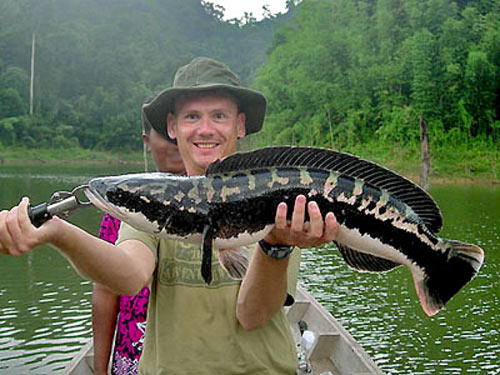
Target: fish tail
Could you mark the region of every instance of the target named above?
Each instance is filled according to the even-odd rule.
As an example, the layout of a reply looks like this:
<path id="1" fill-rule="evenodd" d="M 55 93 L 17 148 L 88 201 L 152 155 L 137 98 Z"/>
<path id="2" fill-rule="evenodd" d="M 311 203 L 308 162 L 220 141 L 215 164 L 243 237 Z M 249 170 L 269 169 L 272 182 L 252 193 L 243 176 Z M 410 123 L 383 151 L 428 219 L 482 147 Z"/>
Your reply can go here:
<path id="1" fill-rule="evenodd" d="M 440 239 L 440 245 L 444 247 L 447 258 L 444 264 L 440 266 L 430 275 L 424 275 L 424 277 L 418 277 L 417 273 L 413 273 L 414 280 L 417 292 L 419 298 L 423 309 L 428 316 L 434 315 L 442 309 L 446 302 L 450 300 L 455 294 L 471 280 L 475 277 L 483 263 L 484 257 L 484 250 L 477 245 L 451 240 Z"/>
<path id="2" fill-rule="evenodd" d="M 227 271 L 231 278 L 238 280 L 243 279 L 249 264 L 248 255 L 248 250 L 245 246 L 241 246 L 241 247 L 229 249 L 219 249 L 218 256 L 219 262 L 223 268 Z"/>

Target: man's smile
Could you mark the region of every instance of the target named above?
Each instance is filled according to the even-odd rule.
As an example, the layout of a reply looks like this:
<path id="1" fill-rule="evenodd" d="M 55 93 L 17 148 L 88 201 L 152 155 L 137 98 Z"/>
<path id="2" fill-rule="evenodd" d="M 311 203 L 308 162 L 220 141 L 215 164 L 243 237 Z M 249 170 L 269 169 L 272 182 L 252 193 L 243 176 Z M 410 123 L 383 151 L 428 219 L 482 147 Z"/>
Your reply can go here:
<path id="1" fill-rule="evenodd" d="M 212 149 L 217 147 L 218 145 L 218 143 L 208 142 L 193 142 L 198 148 L 205 149 Z"/>

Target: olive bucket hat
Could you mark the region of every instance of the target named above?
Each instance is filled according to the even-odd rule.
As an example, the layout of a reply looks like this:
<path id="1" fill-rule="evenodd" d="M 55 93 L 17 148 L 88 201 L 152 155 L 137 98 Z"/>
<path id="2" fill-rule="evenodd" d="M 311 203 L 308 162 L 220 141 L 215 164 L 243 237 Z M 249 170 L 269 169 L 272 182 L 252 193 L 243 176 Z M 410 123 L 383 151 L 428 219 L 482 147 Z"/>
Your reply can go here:
<path id="1" fill-rule="evenodd" d="M 266 107 L 266 100 L 263 94 L 257 91 L 241 86 L 238 77 L 224 64 L 216 60 L 205 57 L 197 57 L 186 65 L 179 68 L 176 73 L 172 87 L 166 89 L 159 93 L 150 103 L 144 104 L 143 109 L 148 121 L 155 130 L 169 140 L 175 143 L 167 134 L 167 117 L 169 113 L 174 113 L 176 101 L 183 94 L 223 89 L 226 90 L 236 98 L 241 112 L 245 113 L 246 119 L 246 135 L 257 132 L 261 129 L 264 120 Z"/>

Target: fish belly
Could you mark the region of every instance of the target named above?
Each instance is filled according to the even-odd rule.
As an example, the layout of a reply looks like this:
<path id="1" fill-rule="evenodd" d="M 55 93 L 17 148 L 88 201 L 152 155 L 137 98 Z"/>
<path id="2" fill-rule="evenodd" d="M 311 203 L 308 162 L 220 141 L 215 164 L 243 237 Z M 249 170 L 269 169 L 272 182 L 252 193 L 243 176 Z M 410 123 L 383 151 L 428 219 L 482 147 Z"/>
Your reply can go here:
<path id="1" fill-rule="evenodd" d="M 362 235 L 359 230 L 355 228 L 348 228 L 341 225 L 338 232 L 336 241 L 340 244 L 357 251 L 393 261 L 394 262 L 412 268 L 413 264 L 402 252 L 390 245 L 382 242 L 380 239 L 373 237 L 366 233 Z"/>
<path id="2" fill-rule="evenodd" d="M 265 226 L 262 230 L 255 232 L 250 233 L 248 232 L 243 232 L 234 237 L 228 238 L 215 238 L 215 246 L 222 249 L 233 248 L 250 245 L 256 243 L 262 239 L 271 231 L 275 224 Z"/>

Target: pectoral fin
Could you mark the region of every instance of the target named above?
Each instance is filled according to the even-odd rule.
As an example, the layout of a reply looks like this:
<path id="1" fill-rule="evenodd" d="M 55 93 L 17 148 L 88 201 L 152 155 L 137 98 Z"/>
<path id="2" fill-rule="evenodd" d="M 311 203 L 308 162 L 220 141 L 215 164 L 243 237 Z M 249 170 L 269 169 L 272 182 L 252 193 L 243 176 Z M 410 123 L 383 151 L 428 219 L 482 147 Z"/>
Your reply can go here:
<path id="1" fill-rule="evenodd" d="M 206 284 L 209 285 L 212 281 L 212 258 L 213 236 L 212 225 L 206 224 L 203 230 L 202 237 L 201 250 L 202 256 L 201 271 L 201 275 Z"/>
<path id="2" fill-rule="evenodd" d="M 219 249 L 217 253 L 218 253 L 218 258 L 221 265 L 229 274 L 231 278 L 238 280 L 242 280 L 245 274 L 248 267 L 249 262 L 248 257 L 248 249 L 244 246 L 232 249 Z"/>

